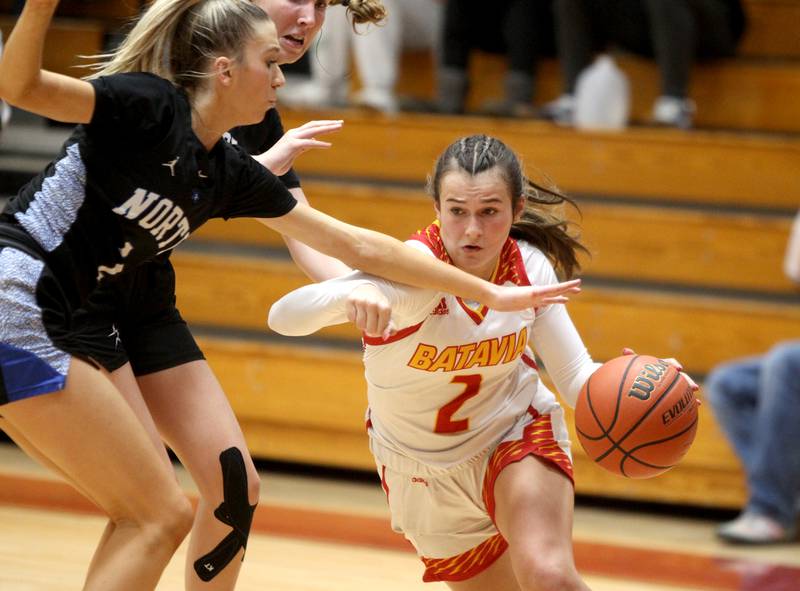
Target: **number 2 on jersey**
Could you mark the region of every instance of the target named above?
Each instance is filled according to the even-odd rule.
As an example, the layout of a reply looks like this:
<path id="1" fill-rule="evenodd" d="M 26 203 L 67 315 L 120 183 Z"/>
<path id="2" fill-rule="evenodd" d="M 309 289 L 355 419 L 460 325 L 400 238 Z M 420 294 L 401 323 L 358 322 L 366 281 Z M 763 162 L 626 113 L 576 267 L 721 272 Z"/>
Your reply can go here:
<path id="1" fill-rule="evenodd" d="M 439 409 L 436 420 L 435 433 L 446 434 L 452 434 L 467 430 L 469 427 L 469 418 L 453 420 L 453 415 L 470 399 L 478 395 L 482 379 L 481 374 L 470 374 L 472 375 L 455 376 L 450 383 L 459 384 L 464 384 L 465 388 L 462 393 Z"/>

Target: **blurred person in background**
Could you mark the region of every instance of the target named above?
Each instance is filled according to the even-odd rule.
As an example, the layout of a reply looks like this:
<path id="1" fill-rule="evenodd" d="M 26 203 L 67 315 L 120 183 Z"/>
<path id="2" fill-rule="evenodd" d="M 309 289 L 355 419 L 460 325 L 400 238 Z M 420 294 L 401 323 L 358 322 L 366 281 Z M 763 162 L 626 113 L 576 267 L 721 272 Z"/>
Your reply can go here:
<path id="1" fill-rule="evenodd" d="M 595 53 L 614 45 L 638 55 L 655 59 L 660 75 L 660 95 L 653 106 L 652 119 L 657 124 L 682 128 L 691 128 L 696 107 L 688 95 L 691 68 L 695 60 L 733 56 L 745 28 L 745 16 L 740 0 L 554 0 L 557 45 L 564 81 L 563 95 L 542 109 L 542 115 L 564 125 L 573 125 L 576 83 L 581 72 L 590 65 Z"/>
<path id="2" fill-rule="evenodd" d="M 468 66 L 471 53 L 476 50 L 505 54 L 508 62 L 508 69 L 505 75 L 502 99 L 489 102 L 482 109 L 487 114 L 501 116 L 531 116 L 535 114 L 532 103 L 535 91 L 535 73 L 538 57 L 555 54 L 551 1 L 509 0 L 497 0 L 490 5 L 477 0 L 447 0 L 444 13 L 441 60 L 437 73 L 435 111 L 447 114 L 464 113 L 470 85 Z"/>
<path id="3" fill-rule="evenodd" d="M 281 93 L 281 103 L 291 106 L 306 108 L 323 108 L 356 106 L 390 114 L 398 112 L 401 102 L 395 91 L 400 72 L 402 52 L 406 50 L 429 50 L 436 55 L 439 38 L 442 9 L 442 0 L 386 0 L 382 3 L 391 16 L 379 25 L 356 30 L 342 11 L 332 12 L 328 17 L 316 48 L 310 56 L 311 78 Z M 352 72 L 351 53 L 354 61 L 361 87 L 356 93 L 351 92 Z"/>
<path id="4" fill-rule="evenodd" d="M 724 432 L 741 461 L 745 470 L 749 494 L 746 506 L 737 518 L 721 526 L 716 533 L 724 541 L 741 544 L 769 544 L 793 541 L 797 534 L 797 521 L 800 516 L 800 383 L 800 339 L 778 344 L 762 356 L 737 360 L 720 365 L 708 376 L 705 386 L 707 397 Z M 795 220 L 784 260 L 784 273 L 800 286 L 800 212 Z"/>

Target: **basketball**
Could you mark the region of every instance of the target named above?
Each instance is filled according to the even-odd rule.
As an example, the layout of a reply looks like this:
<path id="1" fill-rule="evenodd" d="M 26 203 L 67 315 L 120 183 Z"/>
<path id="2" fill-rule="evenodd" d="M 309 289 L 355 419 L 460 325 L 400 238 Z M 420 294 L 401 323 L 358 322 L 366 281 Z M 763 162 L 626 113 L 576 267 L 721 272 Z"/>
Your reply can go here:
<path id="1" fill-rule="evenodd" d="M 641 355 L 626 355 L 608 361 L 592 374 L 580 392 L 575 409 L 576 430 L 582 447 L 593 461 L 606 470 L 628 478 L 649 478 L 665 472 L 677 464 L 687 452 L 695 437 L 698 419 L 697 404 L 691 386 L 675 367 L 653 356 Z"/>

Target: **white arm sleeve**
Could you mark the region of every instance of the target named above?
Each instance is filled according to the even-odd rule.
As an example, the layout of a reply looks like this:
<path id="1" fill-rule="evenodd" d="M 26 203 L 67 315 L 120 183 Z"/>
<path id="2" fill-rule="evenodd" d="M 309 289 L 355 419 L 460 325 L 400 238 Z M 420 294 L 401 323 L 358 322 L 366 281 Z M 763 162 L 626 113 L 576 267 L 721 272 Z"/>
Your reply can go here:
<path id="1" fill-rule="evenodd" d="M 348 322 L 346 311 L 347 298 L 354 289 L 365 284 L 372 284 L 383 292 L 392 307 L 392 317 L 397 327 L 402 328 L 420 321 L 432 310 L 441 295 L 435 291 L 416 288 L 387 281 L 358 271 L 355 271 L 344 276 L 305 286 L 287 294 L 274 303 L 269 312 L 268 325 L 275 332 L 289 336 L 299 336 L 311 334 L 324 327 Z"/>
<path id="2" fill-rule="evenodd" d="M 594 363 L 567 312 L 566 306 L 561 304 L 553 304 L 538 309 L 529 340 L 530 344 L 540 357 L 554 384 L 564 400 L 569 406 L 574 407 L 581 388 L 588 378 L 600 364 Z M 525 248 L 530 251 L 525 262 L 528 275 L 534 284 L 549 285 L 556 283 L 558 279 L 552 266 L 545 256 L 539 251 L 530 247 Z"/>
<path id="3" fill-rule="evenodd" d="M 543 361 L 545 368 L 562 397 L 570 407 L 574 407 L 581 388 L 589 377 L 601 364 L 593 362 L 564 305 L 550 305 L 546 311 L 536 318 L 531 335 L 531 344 Z"/>

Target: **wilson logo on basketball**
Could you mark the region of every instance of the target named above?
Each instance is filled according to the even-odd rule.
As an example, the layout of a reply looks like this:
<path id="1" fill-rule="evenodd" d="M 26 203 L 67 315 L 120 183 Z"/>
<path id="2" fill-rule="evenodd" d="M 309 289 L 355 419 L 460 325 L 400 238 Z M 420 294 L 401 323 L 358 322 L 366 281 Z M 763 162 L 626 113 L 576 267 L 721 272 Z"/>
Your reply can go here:
<path id="1" fill-rule="evenodd" d="M 640 400 L 645 401 L 649 399 L 657 383 L 661 381 L 669 366 L 661 360 L 658 364 L 646 364 L 634 381 L 628 393 L 628 397 L 634 397 Z"/>

